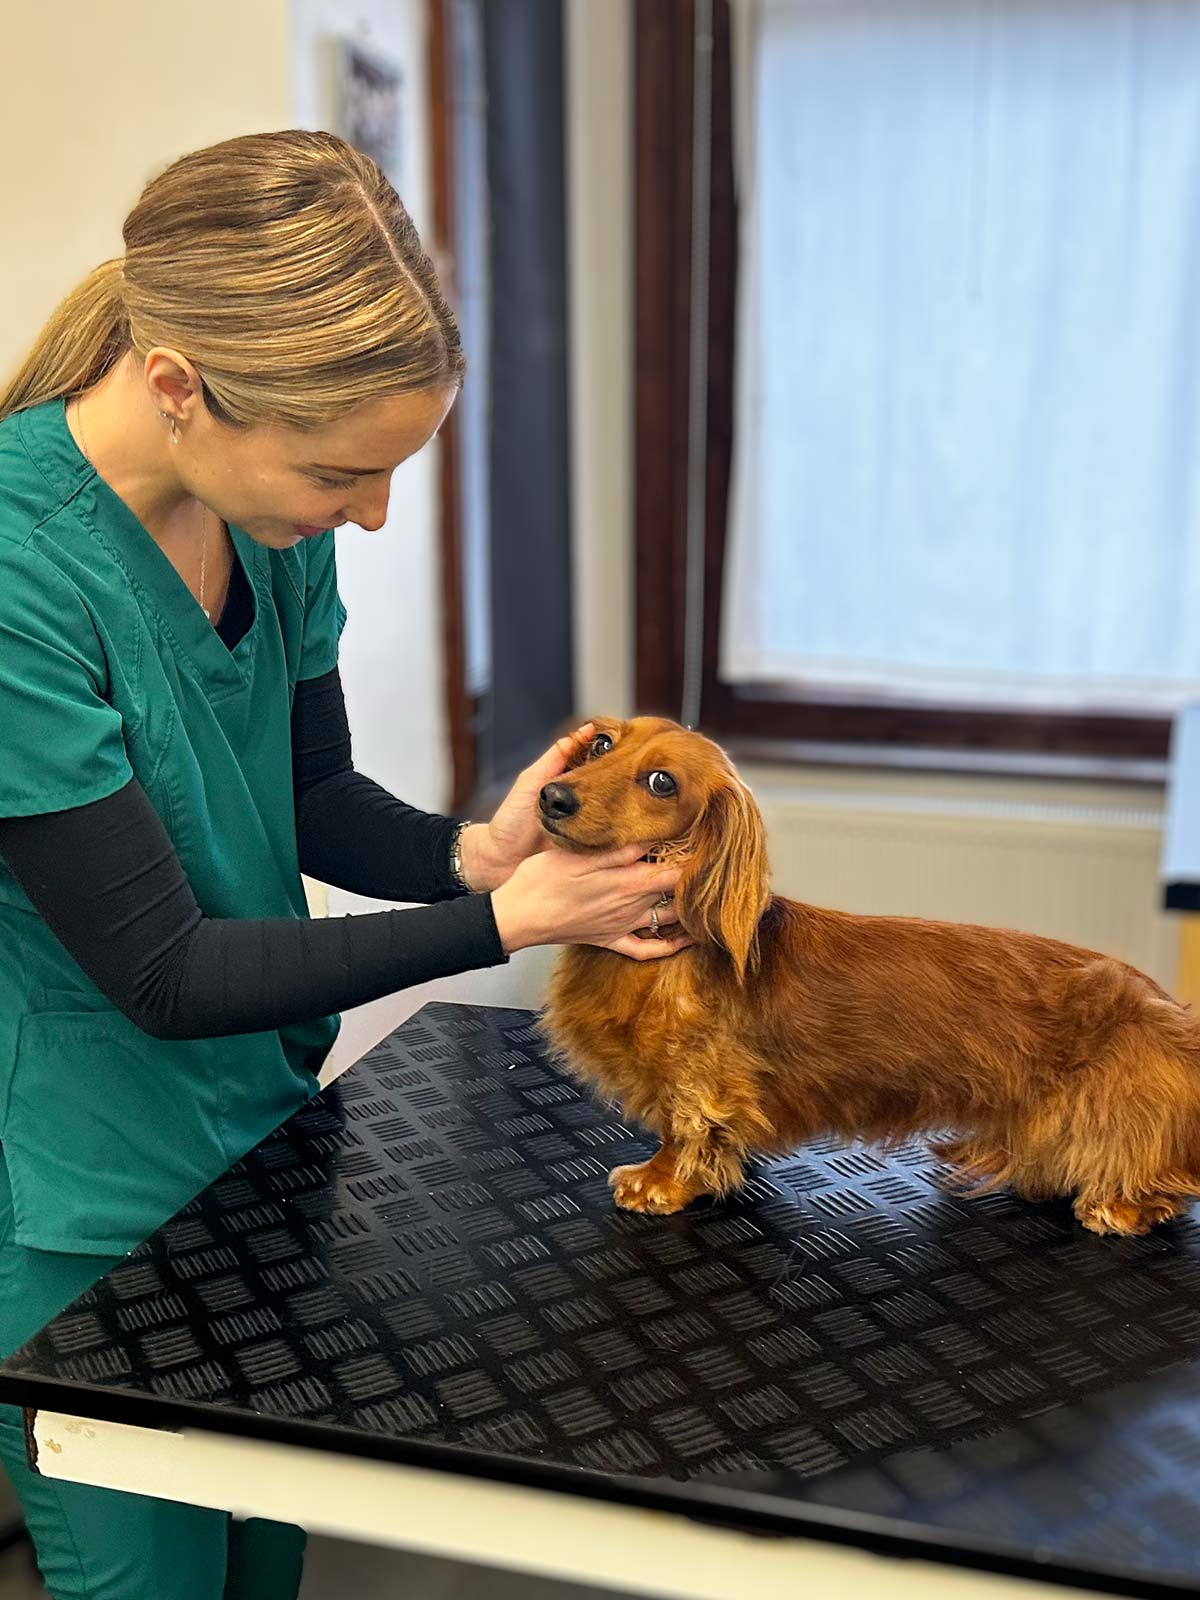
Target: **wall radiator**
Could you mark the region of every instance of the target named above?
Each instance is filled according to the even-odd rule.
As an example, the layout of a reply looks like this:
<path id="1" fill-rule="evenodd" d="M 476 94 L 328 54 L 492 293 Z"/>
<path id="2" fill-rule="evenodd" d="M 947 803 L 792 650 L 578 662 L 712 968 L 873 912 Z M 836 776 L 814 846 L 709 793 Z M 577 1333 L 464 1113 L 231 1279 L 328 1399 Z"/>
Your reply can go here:
<path id="1" fill-rule="evenodd" d="M 848 773 L 799 779 L 791 772 L 742 766 L 767 823 L 775 890 L 794 898 L 855 912 L 910 915 L 1025 929 L 1117 955 L 1171 987 L 1175 981 L 1178 938 L 1176 919 L 1162 912 L 1157 873 L 1163 825 L 1162 791 L 1149 787 L 1038 785 L 981 786 L 978 780 L 886 778 Z"/>

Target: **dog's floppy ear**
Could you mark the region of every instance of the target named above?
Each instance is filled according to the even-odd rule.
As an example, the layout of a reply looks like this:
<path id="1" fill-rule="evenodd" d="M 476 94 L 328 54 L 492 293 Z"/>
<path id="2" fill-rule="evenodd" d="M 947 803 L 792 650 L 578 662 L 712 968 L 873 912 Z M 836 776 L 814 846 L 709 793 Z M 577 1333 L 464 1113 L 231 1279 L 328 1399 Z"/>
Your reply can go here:
<path id="1" fill-rule="evenodd" d="M 682 927 L 698 941 L 718 944 L 730 955 L 740 982 L 758 962 L 757 927 L 770 899 L 769 876 L 763 821 L 751 793 L 733 774 L 721 778 L 686 840 L 682 875 L 675 895 Z"/>

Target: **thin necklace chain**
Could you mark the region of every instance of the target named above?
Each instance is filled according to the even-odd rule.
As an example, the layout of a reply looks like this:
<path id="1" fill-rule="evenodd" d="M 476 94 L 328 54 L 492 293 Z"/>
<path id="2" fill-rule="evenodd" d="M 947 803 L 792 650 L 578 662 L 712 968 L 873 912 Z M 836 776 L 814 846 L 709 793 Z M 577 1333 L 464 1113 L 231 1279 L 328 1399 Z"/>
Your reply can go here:
<path id="1" fill-rule="evenodd" d="M 204 515 L 204 509 L 201 505 L 200 514 L 204 521 L 204 528 L 202 538 L 199 592 L 198 602 L 205 617 L 211 622 L 211 614 L 206 602 L 206 578 L 208 535 L 208 520 Z M 82 422 L 81 409 L 81 397 L 76 396 L 74 400 L 74 412 L 76 427 L 78 432 L 81 452 L 94 468 L 94 463 L 87 448 Z"/>

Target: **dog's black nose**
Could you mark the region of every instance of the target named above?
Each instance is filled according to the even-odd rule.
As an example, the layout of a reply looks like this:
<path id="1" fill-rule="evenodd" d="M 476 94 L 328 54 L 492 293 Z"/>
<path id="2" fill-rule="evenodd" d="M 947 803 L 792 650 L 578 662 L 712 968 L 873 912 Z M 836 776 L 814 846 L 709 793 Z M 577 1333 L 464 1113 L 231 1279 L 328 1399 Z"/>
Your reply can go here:
<path id="1" fill-rule="evenodd" d="M 559 782 L 552 782 L 542 788 L 539 798 L 540 809 L 543 815 L 550 819 L 572 817 L 579 809 L 579 799 L 575 792 L 569 785 Z"/>

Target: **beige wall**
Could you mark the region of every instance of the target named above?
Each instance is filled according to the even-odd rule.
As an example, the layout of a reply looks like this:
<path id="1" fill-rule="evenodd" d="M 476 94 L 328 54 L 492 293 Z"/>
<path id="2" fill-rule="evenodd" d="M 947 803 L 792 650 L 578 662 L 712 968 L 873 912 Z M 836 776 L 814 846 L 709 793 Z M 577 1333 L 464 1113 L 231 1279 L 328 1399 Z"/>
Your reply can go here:
<path id="1" fill-rule="evenodd" d="M 76 0 L 43 0 L 37 5 L 5 7 L 3 30 L 4 92 L 0 99 L 0 137 L 8 154 L 0 183 L 4 220 L 4 248 L 0 266 L 0 371 L 11 371 L 58 300 L 97 263 L 121 252 L 120 223 L 148 179 L 183 152 L 241 133 L 281 127 L 291 123 L 286 0 L 122 0 L 93 5 Z"/>

